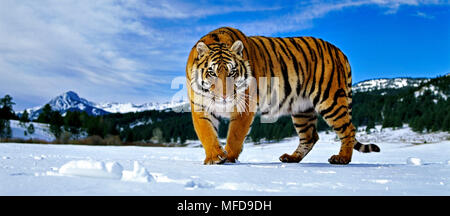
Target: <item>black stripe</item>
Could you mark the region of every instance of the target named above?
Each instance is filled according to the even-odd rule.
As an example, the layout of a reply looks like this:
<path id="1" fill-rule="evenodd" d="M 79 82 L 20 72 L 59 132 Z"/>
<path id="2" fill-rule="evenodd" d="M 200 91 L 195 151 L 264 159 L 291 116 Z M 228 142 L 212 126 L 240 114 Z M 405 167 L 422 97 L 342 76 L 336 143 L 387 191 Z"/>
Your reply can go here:
<path id="1" fill-rule="evenodd" d="M 309 118 L 312 116 L 308 114 L 293 114 L 295 115 L 291 115 L 295 118 Z"/>
<path id="2" fill-rule="evenodd" d="M 333 79 L 334 78 L 335 70 L 335 60 L 331 51 L 332 47 L 331 48 L 330 43 L 327 43 L 328 49 L 328 54 L 330 55 L 332 66 L 331 75 L 329 76 L 329 80 L 327 84 L 327 86 L 323 94 L 323 96 L 321 100 L 322 102 L 327 100 L 329 97 L 329 92 L 331 88 Z"/>
<path id="3" fill-rule="evenodd" d="M 290 55 L 293 62 L 292 62 L 294 66 L 295 72 L 296 73 L 298 77 L 297 82 L 296 92 L 298 96 L 300 94 L 301 86 L 300 82 L 301 78 L 299 68 L 299 62 L 296 57 L 291 51 L 288 47 L 288 46 L 284 40 L 285 39 L 280 39 L 281 41 L 286 47 Z"/>
<path id="4" fill-rule="evenodd" d="M 291 111 L 292 105 L 294 101 L 294 97 L 291 97 L 289 104 L 289 111 L 290 109 L 289 113 Z"/>
<path id="5" fill-rule="evenodd" d="M 310 138 L 312 139 L 308 139 L 306 142 L 302 142 L 302 140 L 300 140 L 300 144 L 304 144 L 302 145 L 307 144 L 315 143 L 315 139 L 314 138 Z"/>
<path id="6" fill-rule="evenodd" d="M 273 61 L 273 57 L 272 56 L 268 50 L 262 39 L 261 40 L 262 44 L 264 48 L 267 53 L 270 60 L 269 61 L 270 76 L 268 78 L 270 79 L 266 81 L 268 85 L 267 87 L 268 95 L 271 95 L 273 91 L 274 87 L 272 86 L 271 77 L 274 76 L 275 76 L 274 71 L 274 66 L 272 62 Z M 272 103 L 274 102 L 273 97 L 277 96 L 275 95 L 272 96 L 271 101 L 270 107 L 272 107 L 276 105 L 276 104 Z M 259 37 L 268 40 L 269 44 L 270 45 L 273 45 L 273 42 L 269 39 L 265 37 Z M 273 49 L 274 53 L 273 55 L 277 57 L 276 60 L 279 60 L 277 54 L 272 46 L 272 51 Z M 270 89 L 269 87 L 270 85 Z"/>
<path id="7" fill-rule="evenodd" d="M 351 125 L 351 122 L 346 122 L 348 123 L 345 123 L 339 127 L 334 128 L 335 132 L 336 131 L 344 132 L 348 127 L 349 126 Z"/>
<path id="8" fill-rule="evenodd" d="M 333 118 L 333 121 L 337 121 L 342 118 L 348 115 L 348 114 L 345 110 L 341 115 L 337 116 L 334 120 Z"/>
<path id="9" fill-rule="evenodd" d="M 191 100 L 191 103 L 197 106 L 199 106 L 203 108 L 207 107 L 201 104 L 195 103 L 195 102 Z"/>
<path id="10" fill-rule="evenodd" d="M 296 128 L 301 127 L 307 126 L 308 124 L 309 123 L 300 124 L 294 123 L 294 125 Z"/>
<path id="11" fill-rule="evenodd" d="M 234 42 L 236 39 L 239 39 L 239 37 L 231 28 L 227 27 L 224 28 L 228 30 L 228 33 L 226 30 L 225 33 L 226 33 L 231 37 Z"/>
<path id="12" fill-rule="evenodd" d="M 310 108 L 306 110 L 301 112 L 302 113 L 293 114 L 292 117 L 297 118 L 309 118 L 309 119 L 313 118 L 317 118 L 317 116 L 313 113 L 315 112 L 314 108 Z"/>
<path id="13" fill-rule="evenodd" d="M 334 97 L 334 99 L 332 105 L 330 105 L 327 109 L 323 110 L 320 111 L 320 115 L 323 116 L 324 116 L 328 113 L 332 111 L 337 104 L 337 101 L 339 97 L 345 97 L 346 95 L 344 90 L 343 89 L 339 89 L 335 92 Z"/>
<path id="14" fill-rule="evenodd" d="M 308 66 L 307 75 L 307 79 L 304 86 L 305 90 L 304 88 L 303 97 L 305 97 L 306 96 L 307 88 L 309 81 L 311 77 L 312 71 L 311 66 L 307 65 Z M 314 56 L 312 50 L 310 46 L 307 42 L 303 37 L 299 37 L 299 38 L 307 47 L 308 48 L 311 60 L 312 61 L 316 60 L 314 58 Z M 309 60 L 305 61 L 308 62 L 309 62 Z"/>
<path id="15" fill-rule="evenodd" d="M 263 52 L 262 48 L 261 47 L 255 40 L 259 40 L 257 38 L 253 37 L 251 41 L 253 42 L 253 46 L 257 48 L 258 52 L 259 53 L 263 60 L 263 69 L 264 73 L 266 73 L 267 69 L 268 60 L 267 62 L 266 57 L 266 56 Z M 253 69 L 252 68 L 253 77 L 257 77 L 255 75 L 255 70 Z M 259 94 L 259 88 L 257 88 L 258 96 Z M 267 77 L 267 74 L 266 74 L 263 75 Z M 255 52 L 255 56 L 256 58 L 256 54 Z M 252 49 L 255 50 L 257 49 Z"/>
<path id="16" fill-rule="evenodd" d="M 212 34 L 211 35 L 214 41 L 219 42 L 220 40 L 217 34 L 214 33 Z"/>
<path id="17" fill-rule="evenodd" d="M 273 70 L 272 58 L 270 58 L 271 55 L 270 54 L 262 39 L 263 38 L 256 38 L 261 44 L 264 50 L 269 58 L 269 61 L 268 61 L 265 59 L 269 64 L 269 71 L 268 69 L 269 74 L 268 78 L 272 77 L 273 76 L 272 73 L 273 75 L 272 68 Z M 263 56 L 265 56 L 264 54 Z M 269 80 L 268 82 L 270 82 Z"/>
<path id="18" fill-rule="evenodd" d="M 341 137 L 340 140 L 342 140 L 352 137 L 354 135 L 346 135 L 348 136 Z"/>
<path id="19" fill-rule="evenodd" d="M 249 39 L 251 40 L 247 40 L 250 45 L 251 43 L 251 47 L 254 49 L 251 49 L 252 53 L 252 57 L 255 59 L 257 59 L 257 53 L 260 53 L 260 48 L 258 44 L 251 38 Z M 252 74 L 252 76 L 256 78 L 256 75 L 255 70 L 251 70 Z M 250 56 L 247 58 L 251 59 Z M 264 67 L 265 69 L 265 65 L 264 63 Z M 249 61 L 252 62 L 252 60 Z"/>
<path id="20" fill-rule="evenodd" d="M 310 107 L 312 108 L 308 108 L 307 110 L 303 111 L 303 113 L 310 113 L 315 112 L 314 108 Z"/>
<path id="21" fill-rule="evenodd" d="M 380 152 L 380 149 L 377 145 L 373 144 L 369 144 L 371 149 L 371 152 Z"/>
<path id="22" fill-rule="evenodd" d="M 363 147 L 364 147 L 362 151 L 365 152 L 370 152 L 371 151 L 370 146 L 371 145 L 363 145 Z"/>
<path id="23" fill-rule="evenodd" d="M 283 106 L 290 94 L 292 89 L 291 88 L 289 81 L 289 77 L 286 63 L 285 62 L 283 57 L 281 55 L 280 57 L 280 62 L 281 70 L 284 86 L 284 97 L 280 104 L 279 105 L 280 109 Z"/>
<path id="24" fill-rule="evenodd" d="M 231 32 L 232 32 L 233 35 L 238 39 L 242 41 L 242 43 L 246 42 L 242 39 L 241 38 L 235 31 L 235 30 L 228 27 L 224 27 L 227 29 Z M 244 45 L 244 50 L 243 50 L 245 53 L 247 58 L 249 57 L 248 52 L 246 47 Z M 241 33 L 240 31 L 239 33 L 243 35 L 242 31 Z M 238 29 L 237 31 L 239 31 Z"/>
<path id="25" fill-rule="evenodd" d="M 337 115 L 340 110 L 344 108 L 347 108 L 347 106 L 343 105 L 341 106 L 337 109 L 331 114 L 327 116 L 324 117 L 325 119 L 332 118 L 336 115 Z"/>
<path id="26" fill-rule="evenodd" d="M 311 74 L 312 78 L 313 78 L 311 87 L 308 93 L 308 96 L 311 96 L 312 92 L 313 94 L 315 90 L 316 80 L 316 74 L 317 70 L 318 58 L 316 52 L 320 52 L 319 51 L 316 43 L 316 49 L 313 49 L 314 53 L 313 51 L 315 61 L 314 62 L 314 70 L 311 71 Z M 315 43 L 315 39 L 313 38 L 312 39 Z"/>
<path id="27" fill-rule="evenodd" d="M 290 42 L 299 50 L 301 51 L 303 60 L 305 61 L 303 61 L 305 64 L 305 70 L 303 70 L 303 68 L 301 64 L 301 62 L 299 62 L 302 70 L 302 81 L 304 81 L 306 74 L 306 73 L 309 69 L 309 62 L 308 62 L 306 54 L 302 47 L 296 42 L 294 38 L 290 38 Z"/>
<path id="28" fill-rule="evenodd" d="M 274 40 L 279 46 L 279 47 L 286 57 L 287 56 L 289 59 L 290 57 L 288 55 L 287 51 L 286 50 L 281 44 L 280 42 L 281 38 L 277 37 L 279 38 L 271 38 L 273 42 Z"/>
<path id="29" fill-rule="evenodd" d="M 321 95 L 322 85 L 324 77 L 324 61 L 325 59 L 323 53 L 323 48 L 320 43 L 322 40 L 318 39 L 315 39 L 314 41 L 316 45 L 317 49 L 318 52 L 322 63 L 321 66 L 321 73 L 318 84 L 318 91 L 316 95 L 313 100 L 313 105 L 316 106 L 319 100 Z M 319 40 L 319 44 L 317 41 L 317 40 Z M 313 84 L 315 84 L 314 82 Z M 316 71 L 317 73 L 317 70 Z"/>
<path id="30" fill-rule="evenodd" d="M 215 120 L 219 120 L 221 118 L 217 116 L 213 113 L 210 113 L 210 114 Z"/>
<path id="31" fill-rule="evenodd" d="M 213 127 L 216 132 L 218 131 L 218 130 L 214 124 L 211 120 L 212 119 L 210 119 L 206 117 L 200 117 L 200 119 L 203 119 L 209 121 Z"/>
<path id="32" fill-rule="evenodd" d="M 294 45 L 297 50 L 302 53 L 302 58 L 304 59 L 305 65 L 306 63 L 305 70 L 309 70 L 308 69 L 308 62 L 306 58 L 306 55 L 300 45 L 296 42 L 294 38 L 289 38 L 290 43 Z M 301 74 L 302 72 L 301 80 L 304 81 L 305 75 L 305 71 L 304 72 L 303 67 L 300 61 L 298 61 L 299 66 L 300 64 Z M 300 80 L 300 76 L 299 74 L 299 78 Z"/>
<path id="33" fill-rule="evenodd" d="M 341 78 L 342 66 L 342 62 L 340 61 L 338 49 L 335 46 L 335 59 L 336 57 L 338 64 L 337 63 L 338 68 L 337 71 L 338 79 L 337 77 L 338 81 L 338 86 L 341 86 Z"/>
<path id="34" fill-rule="evenodd" d="M 267 39 L 275 56 L 276 56 L 278 61 L 279 61 L 280 58 L 278 53 L 275 47 L 275 45 L 272 38 L 262 37 L 266 39 Z"/>
<path id="35" fill-rule="evenodd" d="M 311 124 L 301 130 L 298 131 L 298 133 L 305 133 L 306 132 L 311 128 L 315 129 L 315 125 L 313 124 Z"/>
<path id="36" fill-rule="evenodd" d="M 283 75 L 284 93 L 284 97 L 279 106 L 281 108 L 284 104 L 291 93 L 292 90 L 291 85 L 289 82 L 289 72 L 285 61 L 283 55 L 279 55 L 279 59 L 281 70 L 281 74 Z M 274 48 L 275 46 L 276 45 L 272 42 L 275 41 L 281 49 L 285 56 L 289 58 L 289 57 L 286 51 L 283 46 L 279 43 L 280 38 L 275 38 L 271 39 L 271 46 L 272 44 Z M 291 55 L 292 57 L 292 52 Z"/>
<path id="37" fill-rule="evenodd" d="M 312 117 L 307 120 L 309 121 L 313 121 L 317 119 L 317 116 L 315 115 L 313 116 Z"/>

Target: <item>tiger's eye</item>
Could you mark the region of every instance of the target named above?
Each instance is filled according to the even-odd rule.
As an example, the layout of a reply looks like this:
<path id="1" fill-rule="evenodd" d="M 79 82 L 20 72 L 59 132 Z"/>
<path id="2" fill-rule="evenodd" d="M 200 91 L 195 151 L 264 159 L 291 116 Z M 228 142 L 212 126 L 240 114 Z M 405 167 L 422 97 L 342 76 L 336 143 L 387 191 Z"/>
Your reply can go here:
<path id="1" fill-rule="evenodd" d="M 235 76 L 237 72 L 237 69 L 236 68 L 232 68 L 230 72 L 228 74 L 229 78 L 231 76 Z"/>
<path id="2" fill-rule="evenodd" d="M 214 77 L 216 76 L 216 75 L 212 69 L 213 68 L 209 68 L 207 72 L 207 75 Z"/>

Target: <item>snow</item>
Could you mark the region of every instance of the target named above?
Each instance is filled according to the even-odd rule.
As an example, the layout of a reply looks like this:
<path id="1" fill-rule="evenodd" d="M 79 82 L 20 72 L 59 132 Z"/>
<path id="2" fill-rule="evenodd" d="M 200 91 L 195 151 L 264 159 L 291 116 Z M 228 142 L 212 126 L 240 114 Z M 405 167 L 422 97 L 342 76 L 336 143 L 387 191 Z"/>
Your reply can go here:
<path id="1" fill-rule="evenodd" d="M 409 157 L 407 160 L 407 164 L 412 165 L 418 166 L 422 165 L 422 160 L 419 158 L 413 157 Z"/>
<path id="2" fill-rule="evenodd" d="M 300 163 L 282 163 L 277 159 L 281 154 L 293 152 L 298 144 L 298 138 L 294 137 L 275 143 L 266 143 L 260 144 L 246 143 L 237 164 L 228 163 L 221 165 L 203 165 L 204 153 L 203 148 L 193 147 L 158 147 L 112 146 L 56 145 L 32 144 L 0 143 L 0 195 L 213 195 L 217 196 L 228 195 L 403 195 L 450 195 L 450 141 L 441 134 L 428 135 L 437 137 L 434 142 L 425 144 L 410 143 L 415 139 L 392 138 L 380 132 L 381 139 L 374 139 L 374 143 L 380 146 L 382 152 L 365 154 L 354 151 L 352 162 L 348 165 L 331 165 L 327 161 L 331 155 L 338 153 L 340 145 L 335 139 L 335 134 L 321 132 L 319 141 L 305 159 Z M 407 129 L 389 131 L 384 129 L 384 133 L 402 135 Z"/>
<path id="3" fill-rule="evenodd" d="M 135 161 L 134 162 L 133 170 L 131 171 L 123 171 L 123 175 L 122 180 L 125 181 L 138 182 L 142 182 L 144 183 L 152 181 L 153 177 L 149 174 L 146 168 L 142 166 L 139 162 Z"/>
<path id="4" fill-rule="evenodd" d="M 414 92 L 414 94 L 416 98 L 423 95 L 426 91 L 430 91 L 432 94 L 440 97 L 444 99 L 445 101 L 450 96 L 448 95 L 447 95 L 440 90 L 437 86 L 431 85 L 427 85 L 429 86 L 425 86 L 418 90 Z"/>
<path id="5" fill-rule="evenodd" d="M 431 79 L 426 79 L 398 78 L 394 78 L 390 79 L 384 78 L 380 78 L 382 79 L 373 79 L 359 82 L 354 85 L 353 84 L 352 90 L 355 92 L 365 92 L 375 90 L 385 89 L 389 88 L 393 89 L 397 89 L 408 86 L 415 87 L 417 87 L 422 83 L 429 81 Z"/>
<path id="6" fill-rule="evenodd" d="M 159 102 L 151 103 L 147 103 L 136 105 L 137 104 L 127 103 L 120 103 L 114 102 L 112 103 L 108 102 L 97 104 L 96 107 L 104 110 L 111 113 L 121 113 L 136 112 L 140 112 L 150 110 L 159 110 L 159 111 L 167 109 L 176 108 L 188 104 L 188 102 L 184 101 L 178 101 L 174 102 L 170 102 L 158 103 Z"/>
<path id="7" fill-rule="evenodd" d="M 389 128 L 382 128 L 381 125 L 377 125 L 374 129 L 371 129 L 369 134 L 365 133 L 365 126 L 357 128 L 359 131 L 356 136 L 359 141 L 364 143 L 373 143 L 388 142 L 393 143 L 420 144 L 442 142 L 440 141 L 450 140 L 450 134 L 447 132 L 420 133 L 415 132 L 405 123 L 402 128 L 395 129 Z"/>
<path id="8" fill-rule="evenodd" d="M 83 160 L 79 160 L 75 161 L 71 161 L 65 164 L 59 168 L 59 174 L 71 176 L 77 176 L 97 178 L 103 178 L 120 179 L 122 176 L 122 172 L 123 168 L 119 163 L 113 162 L 105 163 L 101 161 Z"/>
<path id="9" fill-rule="evenodd" d="M 54 135 L 50 132 L 48 124 L 36 123 L 34 122 L 30 123 L 26 123 L 22 126 L 19 121 L 15 120 L 10 120 L 10 125 L 12 132 L 12 138 L 33 139 L 35 139 L 42 140 L 50 142 L 54 140 L 55 139 Z M 34 133 L 30 135 L 30 134 L 25 135 L 24 131 L 27 131 L 27 127 L 31 124 L 33 124 L 35 131 Z"/>

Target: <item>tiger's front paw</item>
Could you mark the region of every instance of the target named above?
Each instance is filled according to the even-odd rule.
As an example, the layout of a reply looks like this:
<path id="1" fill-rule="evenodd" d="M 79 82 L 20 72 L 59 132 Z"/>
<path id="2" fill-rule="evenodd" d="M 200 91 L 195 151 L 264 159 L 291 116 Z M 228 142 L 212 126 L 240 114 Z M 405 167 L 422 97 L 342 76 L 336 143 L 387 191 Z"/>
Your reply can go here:
<path id="1" fill-rule="evenodd" d="M 328 160 L 330 164 L 339 164 L 344 165 L 348 164 L 351 160 L 351 157 L 346 157 L 339 155 L 333 155 L 333 156 L 328 159 L 330 160 Z"/>
<path id="2" fill-rule="evenodd" d="M 302 159 L 300 155 L 290 155 L 286 153 L 284 154 L 283 155 L 279 157 L 279 159 L 281 162 L 290 163 L 299 163 Z"/>
<path id="3" fill-rule="evenodd" d="M 227 152 L 222 150 L 223 149 L 220 149 L 206 157 L 204 161 L 204 165 L 222 164 L 227 160 Z"/>
<path id="4" fill-rule="evenodd" d="M 238 162 L 237 158 L 236 157 L 232 157 L 228 156 L 225 162 L 228 163 L 234 163 Z"/>

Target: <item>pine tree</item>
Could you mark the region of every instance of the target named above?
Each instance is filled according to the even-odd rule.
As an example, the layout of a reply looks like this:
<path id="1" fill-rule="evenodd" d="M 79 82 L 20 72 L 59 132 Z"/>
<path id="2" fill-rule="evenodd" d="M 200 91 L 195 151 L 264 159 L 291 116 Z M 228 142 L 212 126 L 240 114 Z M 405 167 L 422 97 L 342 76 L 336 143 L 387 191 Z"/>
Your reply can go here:
<path id="1" fill-rule="evenodd" d="M 0 138 L 11 138 L 12 136 L 12 131 L 10 125 L 10 121 L 5 119 L 0 119 Z"/>
<path id="2" fill-rule="evenodd" d="M 64 120 L 61 115 L 58 111 L 52 111 L 50 115 L 50 123 L 49 121 L 50 126 L 50 130 L 54 135 L 57 138 L 61 135 L 62 131 L 61 127 L 64 125 Z"/>
<path id="3" fill-rule="evenodd" d="M 423 132 L 425 128 L 424 121 L 424 117 L 422 116 L 419 117 L 418 116 L 415 124 L 415 131 L 418 132 L 422 133 Z"/>
<path id="4" fill-rule="evenodd" d="M 427 131 L 428 132 L 430 132 L 433 126 L 433 115 L 431 110 L 427 111 L 429 112 L 425 112 L 425 114 L 421 117 L 424 127 Z"/>
<path id="5" fill-rule="evenodd" d="M 50 105 L 48 104 L 46 104 L 43 108 L 41 113 L 39 115 L 37 121 L 43 123 L 50 123 L 52 115 L 52 109 Z"/>
<path id="6" fill-rule="evenodd" d="M 64 119 L 64 128 L 74 135 L 78 135 L 80 133 L 80 129 L 82 125 L 81 119 L 80 116 L 80 112 L 75 111 L 75 112 L 68 111 L 65 116 Z"/>
<path id="7" fill-rule="evenodd" d="M 4 98 L 0 98 L 0 119 L 10 120 L 11 119 L 15 119 L 16 117 L 14 113 L 13 106 L 15 104 L 12 100 L 14 99 L 9 95 L 5 95 L 5 97 Z"/>
<path id="8" fill-rule="evenodd" d="M 34 134 L 35 130 L 35 128 L 33 124 L 31 124 L 27 127 L 27 131 L 29 135 L 30 135 Z"/>
<path id="9" fill-rule="evenodd" d="M 392 127 L 397 128 L 401 128 L 403 125 L 401 119 L 402 118 L 398 115 L 396 115 L 393 119 L 393 123 Z"/>
<path id="10" fill-rule="evenodd" d="M 448 112 L 446 117 L 445 117 L 443 122 L 442 125 L 442 130 L 445 131 L 450 131 L 450 112 Z"/>
<path id="11" fill-rule="evenodd" d="M 383 120 L 382 127 L 384 128 L 393 127 L 394 123 L 393 123 L 394 121 L 392 115 L 389 114 L 385 116 Z"/>
<path id="12" fill-rule="evenodd" d="M 29 115 L 27 111 L 28 110 L 24 110 L 24 111 L 21 116 L 19 120 L 19 121 L 23 123 L 27 123 L 31 120 L 29 120 Z"/>
<path id="13" fill-rule="evenodd" d="M 370 133 L 370 129 L 375 128 L 375 122 L 371 119 L 370 118 L 366 127 L 366 132 L 369 133 Z"/>

